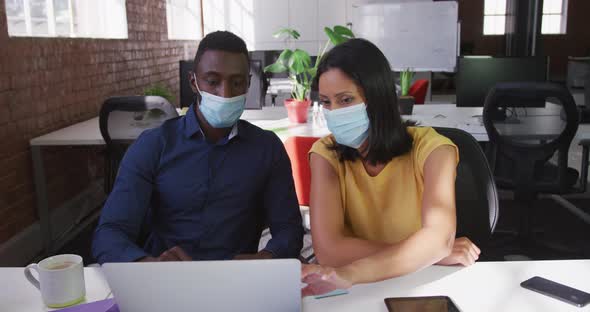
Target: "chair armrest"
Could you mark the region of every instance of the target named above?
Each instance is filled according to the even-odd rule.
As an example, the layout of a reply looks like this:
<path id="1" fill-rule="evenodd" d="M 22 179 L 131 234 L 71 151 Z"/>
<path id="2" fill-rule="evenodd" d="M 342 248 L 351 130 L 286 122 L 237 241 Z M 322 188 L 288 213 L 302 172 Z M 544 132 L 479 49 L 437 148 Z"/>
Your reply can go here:
<path id="1" fill-rule="evenodd" d="M 590 140 L 590 139 L 582 139 L 584 140 L 580 140 L 579 145 L 582 146 L 582 155 L 581 166 L 580 185 L 581 191 L 584 192 L 586 191 L 588 175 L 589 158 Z"/>

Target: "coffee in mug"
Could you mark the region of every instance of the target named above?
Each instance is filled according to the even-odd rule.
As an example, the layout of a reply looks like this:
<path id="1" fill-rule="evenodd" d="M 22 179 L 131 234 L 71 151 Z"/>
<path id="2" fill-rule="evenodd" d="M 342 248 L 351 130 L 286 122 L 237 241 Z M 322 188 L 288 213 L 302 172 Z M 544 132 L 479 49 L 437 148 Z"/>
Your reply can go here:
<path id="1" fill-rule="evenodd" d="M 47 267 L 48 270 L 59 270 L 67 268 L 75 264 L 75 262 L 65 261 L 66 262 L 52 264 Z"/>
<path id="2" fill-rule="evenodd" d="M 25 276 L 36 288 L 40 290 L 44 303 L 51 308 L 60 308 L 76 304 L 84 300 L 86 292 L 84 278 L 83 260 L 81 256 L 70 254 L 64 254 L 47 258 L 39 262 L 28 265 L 25 269 Z M 32 271 L 35 270 L 38 275 L 38 279 L 33 276 Z"/>

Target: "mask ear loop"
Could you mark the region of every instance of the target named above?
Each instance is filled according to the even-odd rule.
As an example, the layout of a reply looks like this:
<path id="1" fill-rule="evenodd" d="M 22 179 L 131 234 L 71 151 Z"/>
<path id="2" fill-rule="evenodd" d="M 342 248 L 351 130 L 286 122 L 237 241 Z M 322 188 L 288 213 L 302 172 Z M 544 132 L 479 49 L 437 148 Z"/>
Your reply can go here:
<path id="1" fill-rule="evenodd" d="M 192 72 L 193 78 L 195 83 L 194 84 L 197 90 L 197 92 L 192 92 L 194 93 L 193 98 L 193 103 L 196 104 L 200 100 L 199 95 L 200 97 L 201 92 L 198 86 L 197 81 L 196 73 Z"/>

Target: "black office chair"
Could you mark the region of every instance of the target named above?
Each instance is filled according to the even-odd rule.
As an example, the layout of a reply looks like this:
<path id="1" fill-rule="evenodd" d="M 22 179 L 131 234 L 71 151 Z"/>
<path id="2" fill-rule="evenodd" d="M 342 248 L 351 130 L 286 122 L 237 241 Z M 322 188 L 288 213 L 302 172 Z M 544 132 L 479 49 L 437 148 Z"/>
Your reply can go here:
<path id="1" fill-rule="evenodd" d="M 267 85 L 266 80 L 261 61 L 257 60 L 250 60 L 250 76 L 251 74 L 250 85 L 247 93 L 245 109 L 261 109 L 264 105 L 265 98 Z"/>
<path id="2" fill-rule="evenodd" d="M 586 109 L 590 109 L 590 72 L 588 73 L 587 73 L 584 87 L 585 89 L 585 96 L 584 94 L 585 100 L 585 105 Z"/>
<path id="3" fill-rule="evenodd" d="M 105 172 L 104 183 L 105 193 L 110 194 L 117 174 L 120 162 L 128 147 L 139 135 L 142 132 L 147 129 L 158 127 L 165 121 L 178 116 L 176 109 L 164 98 L 157 96 L 126 96 L 124 97 L 111 97 L 104 102 L 99 113 L 99 125 L 101 133 L 106 145 L 105 154 Z"/>
<path id="4" fill-rule="evenodd" d="M 434 129 L 440 134 L 448 138 L 458 147 L 460 160 L 457 169 L 457 174 L 455 188 L 457 223 L 456 237 L 466 236 L 478 246 L 486 246 L 496 226 L 499 214 L 498 195 L 492 172 L 484 153 L 476 139 L 468 133 L 460 129 L 435 127 Z"/>
<path id="5" fill-rule="evenodd" d="M 588 142 L 581 142 L 583 148 L 581 178 L 578 183 L 578 171 L 568 167 L 568 150 L 578 128 L 579 114 L 572 96 L 565 87 L 555 84 L 542 82 L 498 83 L 487 95 L 483 112 L 483 120 L 490 141 L 489 158 L 499 188 L 513 191 L 515 201 L 522 207 L 520 228 L 518 234 L 521 246 L 525 248 L 538 246 L 542 246 L 557 250 L 556 246 L 538 242 L 533 239 L 532 218 L 534 211 L 533 203 L 541 193 L 552 194 L 550 197 L 586 222 L 590 223 L 590 215 L 558 195 L 584 192 L 586 188 L 588 161 Z"/>

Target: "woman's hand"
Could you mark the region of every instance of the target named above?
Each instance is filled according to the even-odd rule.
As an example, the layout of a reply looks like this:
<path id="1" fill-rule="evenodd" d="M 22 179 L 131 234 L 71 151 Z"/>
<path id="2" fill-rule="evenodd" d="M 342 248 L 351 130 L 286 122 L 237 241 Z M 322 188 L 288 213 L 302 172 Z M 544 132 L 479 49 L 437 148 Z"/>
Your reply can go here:
<path id="1" fill-rule="evenodd" d="M 352 282 L 343 275 L 345 275 L 341 270 L 329 267 L 312 264 L 307 265 L 302 265 L 302 282 L 308 285 L 302 289 L 302 297 L 324 294 L 339 289 L 347 289 L 352 286 Z"/>
<path id="2" fill-rule="evenodd" d="M 466 237 L 461 237 L 454 240 L 453 249 L 450 255 L 444 258 L 435 264 L 442 265 L 453 265 L 460 264 L 464 266 L 469 266 L 475 263 L 478 259 L 481 251 L 477 246 Z"/>

